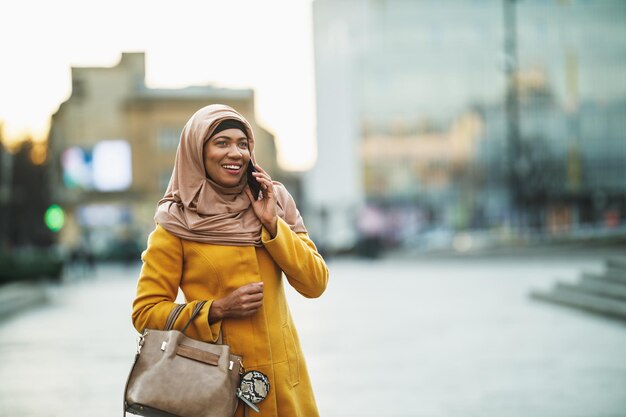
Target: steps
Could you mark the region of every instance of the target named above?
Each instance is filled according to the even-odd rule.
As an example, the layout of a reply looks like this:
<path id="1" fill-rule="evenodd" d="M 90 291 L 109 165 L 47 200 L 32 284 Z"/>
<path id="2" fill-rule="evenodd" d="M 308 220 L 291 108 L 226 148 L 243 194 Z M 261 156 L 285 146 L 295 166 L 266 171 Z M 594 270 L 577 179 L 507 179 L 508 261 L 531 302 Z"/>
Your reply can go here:
<path id="1" fill-rule="evenodd" d="M 605 260 L 604 273 L 595 273 L 583 272 L 577 282 L 573 283 L 557 282 L 549 291 L 535 290 L 531 291 L 530 295 L 532 299 L 555 303 L 584 310 L 590 312 L 615 318 L 626 320 L 626 257 L 618 257 Z"/>

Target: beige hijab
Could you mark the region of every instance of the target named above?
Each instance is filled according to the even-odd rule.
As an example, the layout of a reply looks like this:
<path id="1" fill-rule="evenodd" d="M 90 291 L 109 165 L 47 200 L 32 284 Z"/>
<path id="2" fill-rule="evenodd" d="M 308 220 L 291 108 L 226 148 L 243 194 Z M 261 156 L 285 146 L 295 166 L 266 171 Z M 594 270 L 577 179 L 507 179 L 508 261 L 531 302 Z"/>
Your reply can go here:
<path id="1" fill-rule="evenodd" d="M 207 106 L 197 111 L 186 124 L 182 131 L 172 175 L 164 197 L 159 201 L 155 221 L 172 234 L 184 239 L 213 244 L 236 246 L 261 246 L 261 224 L 254 212 L 249 199 L 243 191 L 247 184 L 247 176 L 243 176 L 241 183 L 234 187 L 224 187 L 207 178 L 203 160 L 203 147 L 219 123 L 227 119 L 233 119 L 242 122 L 246 128 L 252 160 L 254 162 L 254 137 L 252 129 L 247 120 L 233 109 L 225 105 L 217 104 Z M 301 216 L 291 196 L 284 186 L 278 182 L 273 182 L 278 205 L 278 215 L 296 232 L 306 232 Z"/>

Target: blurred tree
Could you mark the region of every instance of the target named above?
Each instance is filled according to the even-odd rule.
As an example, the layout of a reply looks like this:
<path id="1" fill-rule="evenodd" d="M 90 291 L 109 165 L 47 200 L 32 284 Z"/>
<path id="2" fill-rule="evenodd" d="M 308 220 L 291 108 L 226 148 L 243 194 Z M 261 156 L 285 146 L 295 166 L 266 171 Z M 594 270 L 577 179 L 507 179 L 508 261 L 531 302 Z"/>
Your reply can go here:
<path id="1" fill-rule="evenodd" d="M 54 242 L 53 233 L 45 226 L 44 215 L 47 208 L 51 203 L 47 175 L 48 166 L 45 162 L 40 164 L 33 164 L 33 152 L 37 147 L 30 138 L 22 142 L 18 150 L 13 154 L 1 147 L 0 161 L 2 161 L 0 172 L 0 213 L 3 220 L 0 224 L 0 230 L 3 246 L 14 247 L 32 246 L 43 247 L 49 246 Z"/>

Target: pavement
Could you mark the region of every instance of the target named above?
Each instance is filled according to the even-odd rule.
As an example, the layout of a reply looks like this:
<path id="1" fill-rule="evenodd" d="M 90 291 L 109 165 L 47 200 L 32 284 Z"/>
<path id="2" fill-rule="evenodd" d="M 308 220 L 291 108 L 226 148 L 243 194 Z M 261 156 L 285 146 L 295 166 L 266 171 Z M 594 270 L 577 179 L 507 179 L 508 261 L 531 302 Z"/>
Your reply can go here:
<path id="1" fill-rule="evenodd" d="M 592 259 L 623 257 L 626 252 L 626 247 L 621 241 L 617 244 L 609 244 L 601 242 L 572 242 L 565 244 L 536 244 L 530 245 L 478 247 L 467 250 L 459 250 L 452 248 L 444 248 L 427 250 L 414 248 L 400 248 L 384 252 L 380 258 L 387 260 L 418 260 L 422 259 L 437 260 L 489 259 L 498 258 L 548 258 L 556 256 L 571 256 L 579 258 L 594 258 Z M 85 271 L 70 270 L 66 271 L 60 283 L 46 280 L 45 279 L 21 282 L 14 282 L 0 285 L 0 320 L 46 302 L 52 290 L 59 285 L 79 279 L 85 275 Z M 361 258 L 350 256 L 340 257 L 335 259 L 359 260 Z"/>
<path id="2" fill-rule="evenodd" d="M 49 284 L 42 281 L 36 281 L 32 282 L 18 282 L 8 283 L 0 286 L 0 320 L 20 312 L 33 306 L 41 304 L 47 300 L 47 288 Z"/>
<path id="3" fill-rule="evenodd" d="M 574 310 L 534 301 L 528 297 L 529 289 L 551 286 L 555 277 L 575 278 L 581 269 L 600 269 L 603 257 L 571 257 L 567 255 L 540 258 L 408 259 L 355 260 L 334 258 L 329 261 L 331 277 L 327 291 L 318 299 L 305 299 L 286 284 L 286 291 L 321 414 L 326 417 L 448 417 L 452 416 L 509 417 L 547 416 L 554 417 L 626 417 L 626 356 L 622 353 L 626 342 L 625 325 Z M 92 273 L 57 284 L 39 283 L 46 296 L 44 303 L 0 322 L 0 416 L 39 417 L 107 417 L 120 414 L 124 384 L 134 355 L 136 334 L 129 320 L 139 266 L 98 265 Z"/>

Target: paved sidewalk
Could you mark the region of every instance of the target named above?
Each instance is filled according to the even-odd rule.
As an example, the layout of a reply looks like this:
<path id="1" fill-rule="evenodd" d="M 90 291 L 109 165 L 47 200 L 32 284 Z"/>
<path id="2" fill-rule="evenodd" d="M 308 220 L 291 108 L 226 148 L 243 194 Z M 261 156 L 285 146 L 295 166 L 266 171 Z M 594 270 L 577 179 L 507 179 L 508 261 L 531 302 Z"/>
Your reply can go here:
<path id="1" fill-rule="evenodd" d="M 624 324 L 556 306 L 532 301 L 528 296 L 529 289 L 551 285 L 556 277 L 575 280 L 580 270 L 601 268 L 601 258 L 585 257 L 540 259 L 530 258 L 505 259 L 388 260 L 378 261 L 336 260 L 329 263 L 331 278 L 327 291 L 320 299 L 305 299 L 292 290 L 287 291 L 290 305 L 303 348 L 322 417 L 626 417 L 626 328 Z M 123 388 L 134 355 L 136 334 L 129 320 L 139 265 L 127 266 L 98 266 L 95 275 L 46 288 L 47 302 L 0 321 L 0 417 L 108 417 L 121 414 Z"/>

